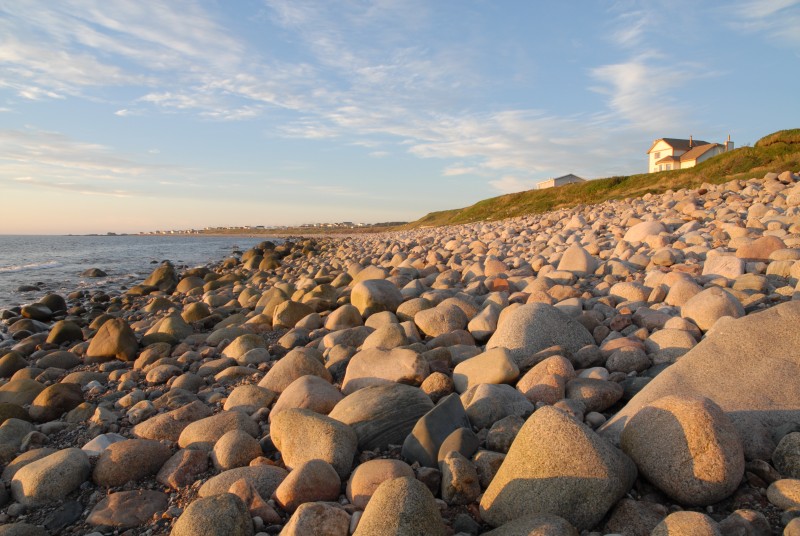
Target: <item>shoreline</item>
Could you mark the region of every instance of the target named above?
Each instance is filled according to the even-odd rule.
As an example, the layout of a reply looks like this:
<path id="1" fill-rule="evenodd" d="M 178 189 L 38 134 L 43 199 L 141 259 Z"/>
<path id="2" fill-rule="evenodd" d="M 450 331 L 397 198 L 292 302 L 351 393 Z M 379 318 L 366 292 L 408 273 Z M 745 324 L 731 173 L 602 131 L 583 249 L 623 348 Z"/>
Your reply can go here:
<path id="1" fill-rule="evenodd" d="M 510 522 L 552 522 L 563 531 L 622 531 L 633 516 L 654 526 L 684 515 L 724 533 L 743 522 L 780 529 L 785 505 L 770 490 L 793 475 L 777 453 L 792 448 L 791 423 L 800 422 L 793 396 L 800 390 L 800 377 L 785 373 L 787 359 L 797 367 L 795 330 L 800 318 L 800 178 L 788 172 L 779 177 L 742 181 L 483 223 L 370 234 L 306 236 L 183 270 L 168 264 L 154 265 L 148 278 L 98 291 L 44 296 L 33 304 L 0 312 L 0 397 L 24 434 L 0 440 L 0 452 L 15 469 L 38 447 L 54 448 L 17 471 L 2 522 L 44 525 L 59 503 L 74 503 L 75 516 L 61 529 L 84 534 L 138 512 L 129 534 L 167 536 L 211 511 L 260 533 L 315 534 L 335 520 L 347 534 L 352 523 L 368 534 L 383 522 L 432 534 L 457 533 L 456 526 L 481 534 Z M 711 462 L 685 446 L 701 440 L 718 454 Z M 531 509 L 559 517 L 526 521 Z M 378 485 L 365 486 L 362 474 L 377 475 Z M 594 477 L 575 479 L 575 468 Z M 281 238 L 248 233 L 240 238 Z M 323 516 L 302 517 L 307 507 Z"/>

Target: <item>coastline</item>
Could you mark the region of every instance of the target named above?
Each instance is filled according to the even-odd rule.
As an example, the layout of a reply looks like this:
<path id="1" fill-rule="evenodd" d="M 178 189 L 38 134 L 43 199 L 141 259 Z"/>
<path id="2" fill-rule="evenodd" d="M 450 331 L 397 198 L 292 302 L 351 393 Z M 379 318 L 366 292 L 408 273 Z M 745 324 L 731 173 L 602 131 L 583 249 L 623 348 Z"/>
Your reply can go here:
<path id="1" fill-rule="evenodd" d="M 255 532 L 276 532 L 302 523 L 306 534 L 322 531 L 321 518 L 300 519 L 306 504 L 348 529 L 351 522 L 368 533 L 382 520 L 435 535 L 466 523 L 479 535 L 546 507 L 564 530 L 620 531 L 627 525 L 626 508 L 644 512 L 653 527 L 679 512 L 716 527 L 734 526 L 744 507 L 757 522 L 779 529 L 781 507 L 762 493 L 767 483 L 744 477 L 745 460 L 760 460 L 782 479 L 790 471 L 774 456 L 790 438 L 790 425 L 800 419 L 792 398 L 800 389 L 800 377 L 783 373 L 800 316 L 800 176 L 785 174 L 470 225 L 369 234 L 308 236 L 274 245 L 260 234 L 222 235 L 261 243 L 196 267 L 153 264 L 148 276 L 98 289 L 37 295 L 37 302 L 0 312 L 0 401 L 14 407 L 12 424 L 25 432 L 2 443 L 8 464 L 40 447 L 52 448 L 13 476 L 12 504 L 37 506 L 7 508 L 4 521 L 44 525 L 62 501 L 76 504 L 68 529 L 83 534 L 137 511 L 131 534 L 169 535 L 213 507 Z M 380 485 L 361 490 L 357 474 L 392 466 Z M 701 437 L 721 454 L 711 462 L 683 446 Z M 137 508 L 108 506 L 122 492 Z M 620 442 L 624 422 L 638 435 Z M 664 411 L 685 425 L 663 426 Z M 34 470 L 58 474 L 60 478 L 34 478 Z M 595 478 L 573 479 L 575 466 Z M 35 503 L 38 496 L 57 497 L 57 503 Z M 736 418 L 742 410 L 754 416 L 746 422 Z M 675 460 L 692 459 L 690 472 Z M 719 471 L 712 484 L 703 471 Z M 654 454 L 645 446 L 669 445 Z"/>

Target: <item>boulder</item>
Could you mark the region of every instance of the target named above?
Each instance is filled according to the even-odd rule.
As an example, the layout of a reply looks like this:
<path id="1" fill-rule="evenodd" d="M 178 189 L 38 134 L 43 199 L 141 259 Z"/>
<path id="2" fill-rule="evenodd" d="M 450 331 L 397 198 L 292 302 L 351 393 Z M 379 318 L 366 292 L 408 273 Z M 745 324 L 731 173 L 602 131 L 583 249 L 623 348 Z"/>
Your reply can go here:
<path id="1" fill-rule="evenodd" d="M 579 536 L 578 531 L 567 521 L 561 517 L 550 514 L 539 514 L 537 513 L 524 516 L 509 522 L 493 530 L 484 533 L 484 536 Z"/>
<path id="2" fill-rule="evenodd" d="M 392 283 L 384 279 L 377 279 L 358 282 L 353 288 L 351 292 L 351 304 L 356 307 L 363 317 L 365 318 L 375 313 L 385 311 L 395 312 L 404 299 L 399 289 Z"/>
<path id="3" fill-rule="evenodd" d="M 167 412 L 153 416 L 149 419 L 134 426 L 132 430 L 132 435 L 138 438 L 159 440 L 178 441 L 184 429 L 193 422 L 211 416 L 211 409 L 199 400 L 195 400 L 189 404 Z"/>
<path id="4" fill-rule="evenodd" d="M 346 370 L 342 386 L 342 392 L 346 395 L 350 394 L 359 389 L 370 386 L 396 382 L 405 384 L 420 385 L 430 372 L 428 362 L 413 350 L 399 348 L 391 350 L 373 348 L 360 351 L 351 358 Z"/>
<path id="5" fill-rule="evenodd" d="M 516 415 L 522 417 L 526 417 L 534 411 L 534 406 L 525 396 L 511 386 L 503 384 L 478 384 L 461 395 L 461 400 L 472 426 L 478 429 L 489 428 L 497 421 L 510 415 Z"/>
<path id="6" fill-rule="evenodd" d="M 240 480 L 244 479 L 248 484 L 252 485 L 261 497 L 271 497 L 279 485 L 289 473 L 284 469 L 273 465 L 255 465 L 246 467 L 241 467 L 228 470 L 208 479 L 198 490 L 198 497 L 207 497 L 227 493 L 233 484 Z"/>
<path id="7" fill-rule="evenodd" d="M 46 341 L 47 343 L 59 345 L 64 343 L 83 340 L 83 333 L 80 327 L 73 322 L 65 320 L 58 320 L 51 328 Z"/>
<path id="8" fill-rule="evenodd" d="M 227 470 L 248 465 L 254 459 L 262 455 L 263 452 L 258 440 L 248 433 L 240 429 L 232 429 L 222 435 L 216 442 L 211 453 L 211 461 L 218 470 Z"/>
<path id="9" fill-rule="evenodd" d="M 107 487 L 113 487 L 122 486 L 129 482 L 138 480 L 157 473 L 172 454 L 170 448 L 155 440 L 131 439 L 110 444 L 99 457 L 93 473 L 93 479 L 96 484 Z"/>
<path id="10" fill-rule="evenodd" d="M 481 499 L 480 506 L 482 519 L 496 527 L 532 512 L 560 515 L 580 530 L 593 528 L 620 498 L 629 490 L 636 478 L 636 467 L 628 457 L 592 431 L 563 412 L 547 405 L 534 413 L 526 422 L 514 441 L 502 465 Z"/>
<path id="11" fill-rule="evenodd" d="M 433 495 L 424 484 L 415 478 L 405 477 L 385 481 L 377 488 L 363 513 L 353 536 L 395 536 L 399 535 L 418 536 L 445 536 L 445 528 Z"/>
<path id="12" fill-rule="evenodd" d="M 800 411 L 793 402 L 800 389 L 800 358 L 796 351 L 800 338 L 796 327 L 800 321 L 800 302 L 792 301 L 736 320 L 729 318 L 720 320 L 699 344 L 652 380 L 600 429 L 601 434 L 616 444 L 626 423 L 648 404 L 667 395 L 687 397 L 698 396 L 711 399 L 728 414 L 742 439 L 746 459 L 770 459 L 775 446 L 770 436 L 770 430 L 783 424 L 800 422 Z"/>
<path id="13" fill-rule="evenodd" d="M 56 383 L 45 388 L 34 400 L 29 409 L 29 413 L 32 419 L 39 422 L 47 422 L 57 419 L 63 414 L 73 409 L 79 405 L 84 401 L 81 385 L 73 383 Z"/>
<path id="14" fill-rule="evenodd" d="M 304 409 L 288 409 L 277 414 L 270 423 L 270 436 L 276 447 L 280 452 L 286 467 L 291 469 L 313 459 L 319 459 L 327 462 L 333 466 L 339 476 L 344 479 L 349 476 L 358 444 L 358 438 L 355 432 L 350 426 L 332 418 Z"/>
<path id="15" fill-rule="evenodd" d="M 117 318 L 111 318 L 103 324 L 91 340 L 86 352 L 86 356 L 92 358 L 116 358 L 123 361 L 133 361 L 136 357 L 138 349 L 138 342 L 133 331 L 123 319 Z"/>
<path id="16" fill-rule="evenodd" d="M 486 346 L 487 350 L 499 347 L 507 348 L 518 365 L 523 365 L 526 359 L 547 348 L 558 345 L 571 354 L 575 353 L 586 345 L 595 345 L 594 339 L 585 327 L 555 307 L 544 303 L 532 303 L 519 306 L 504 315 L 496 331 L 489 340 Z"/>
<path id="17" fill-rule="evenodd" d="M 198 499 L 192 502 L 182 513 L 173 527 L 169 536 L 253 536 L 254 532 L 252 520 L 245 504 L 238 496 L 228 493 L 224 493 L 217 495 Z"/>
<path id="18" fill-rule="evenodd" d="M 276 398 L 276 393 L 266 388 L 250 384 L 244 384 L 236 387 L 227 398 L 223 410 L 230 411 L 234 410 L 243 412 L 250 415 L 263 408 L 268 408 Z"/>
<path id="19" fill-rule="evenodd" d="M 453 393 L 441 399 L 439 403 L 419 419 L 403 443 L 402 456 L 410 463 L 418 462 L 421 466 L 438 468 L 438 454 L 442 445 L 451 433 L 460 428 L 470 428 L 470 423 L 460 398 L 457 393 Z"/>
<path id="20" fill-rule="evenodd" d="M 164 261 L 161 265 L 154 270 L 142 284 L 145 286 L 155 287 L 159 290 L 169 294 L 173 292 L 177 286 L 179 281 L 174 266 L 168 261 Z"/>
<path id="21" fill-rule="evenodd" d="M 621 449 L 633 459 L 642 475 L 673 499 L 682 504 L 703 506 L 717 503 L 731 495 L 737 488 L 744 474 L 744 457 L 740 439 L 731 421 L 715 403 L 707 398 L 668 396 L 652 402 L 640 410 L 626 425 L 621 435 Z"/>
<path id="22" fill-rule="evenodd" d="M 189 448 L 211 450 L 216 442 L 226 433 L 232 430 L 240 430 L 254 437 L 260 435 L 260 430 L 255 421 L 242 412 L 234 411 L 224 411 L 215 415 L 201 419 L 191 423 L 184 428 L 178 439 L 179 448 Z"/>
<path id="23" fill-rule="evenodd" d="M 555 355 L 545 359 L 534 366 L 517 382 L 516 387 L 526 398 L 534 404 L 540 402 L 550 405 L 554 404 L 565 397 L 566 383 L 576 377 L 576 373 L 570 361 L 562 356 Z"/>
<path id="24" fill-rule="evenodd" d="M 629 242 L 643 242 L 647 237 L 660 234 L 667 231 L 666 227 L 660 222 L 656 221 L 646 221 L 635 224 L 627 230 L 623 238 L 624 241 Z"/>
<path id="25" fill-rule="evenodd" d="M 462 309 L 452 304 L 447 305 L 441 304 L 436 307 L 422 310 L 415 314 L 414 319 L 415 324 L 426 336 L 435 337 L 457 330 L 462 330 L 467 326 L 468 318 Z"/>
<path id="26" fill-rule="evenodd" d="M 282 410 L 293 408 L 300 408 L 309 409 L 321 414 L 328 414 L 343 397 L 342 393 L 330 383 L 317 376 L 307 375 L 299 378 L 290 384 L 281 394 L 270 411 L 270 419 Z"/>
<path id="27" fill-rule="evenodd" d="M 739 318 L 745 316 L 744 308 L 736 297 L 719 287 L 711 287 L 697 294 L 687 301 L 681 308 L 681 316 L 697 325 L 703 331 L 709 330 L 720 318 L 725 317 Z"/>
<path id="28" fill-rule="evenodd" d="M 79 448 L 68 448 L 56 452 L 22 467 L 15 473 L 11 483 L 11 492 L 14 499 L 24 505 L 33 507 L 47 503 L 60 501 L 82 484 L 90 474 L 91 468 L 89 459 Z"/>
<path id="29" fill-rule="evenodd" d="M 569 271 L 580 276 L 585 276 L 593 273 L 597 270 L 599 263 L 597 258 L 593 256 L 579 244 L 574 243 L 564 252 L 559 262 L 558 267 L 558 271 Z"/>
<path id="30" fill-rule="evenodd" d="M 132 528 L 150 523 L 156 514 L 161 513 L 167 510 L 169 500 L 167 495 L 159 491 L 143 490 L 135 490 L 112 493 L 100 501 L 92 510 L 87 519 L 88 524 L 98 526 L 108 526 L 123 529 Z"/>
<path id="31" fill-rule="evenodd" d="M 718 524 L 712 519 L 706 515 L 698 512 L 688 511 L 679 511 L 671 514 L 664 518 L 654 529 L 650 536 L 723 536 L 719 529 Z"/>
<path id="32" fill-rule="evenodd" d="M 294 468 L 278 487 L 275 492 L 275 499 L 278 505 L 287 512 L 293 512 L 303 503 L 322 501 L 334 501 L 338 500 L 341 483 L 339 476 L 330 464 L 322 460 L 314 459 L 305 462 Z"/>
<path id="33" fill-rule="evenodd" d="M 321 356 L 317 357 L 318 352 L 304 349 L 294 349 L 281 359 L 277 361 L 261 380 L 258 385 L 279 394 L 293 382 L 303 376 L 311 374 L 322 378 L 328 382 L 332 382 L 332 376 L 322 363 Z"/>
<path id="34" fill-rule="evenodd" d="M 386 449 L 390 444 L 401 445 L 420 418 L 433 408 L 433 404 L 428 396 L 418 388 L 401 384 L 392 383 L 390 384 L 367 387 L 347 396 L 334 407 L 329 416 L 334 419 L 349 426 L 356 433 L 359 449 L 363 450 Z"/>
<path id="35" fill-rule="evenodd" d="M 494 348 L 459 363 L 453 370 L 453 380 L 456 391 L 462 393 L 479 384 L 501 384 L 512 383 L 518 378 L 520 371 L 509 351 L 504 348 Z"/>
<path id="36" fill-rule="evenodd" d="M 308 535 L 321 536 L 348 536 L 350 525 L 350 517 L 348 513 L 337 505 L 321 502 L 310 502 L 301 505 L 293 514 L 280 533 L 281 536 L 304 536 Z"/>
<path id="37" fill-rule="evenodd" d="M 385 481 L 403 477 L 414 478 L 414 470 L 406 463 L 400 460 L 390 459 L 373 459 L 357 466 L 347 483 L 346 496 L 351 503 L 360 509 L 364 509 L 377 488 Z"/>

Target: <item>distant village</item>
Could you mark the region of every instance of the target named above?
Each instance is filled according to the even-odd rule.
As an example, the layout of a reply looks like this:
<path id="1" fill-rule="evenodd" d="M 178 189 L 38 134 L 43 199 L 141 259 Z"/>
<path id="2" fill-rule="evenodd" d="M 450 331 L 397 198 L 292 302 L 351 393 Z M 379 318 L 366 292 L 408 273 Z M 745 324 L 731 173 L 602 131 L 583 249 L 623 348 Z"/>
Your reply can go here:
<path id="1" fill-rule="evenodd" d="M 402 225 L 408 222 L 357 223 L 345 221 L 333 223 L 306 223 L 295 226 L 272 226 L 258 225 L 205 227 L 201 229 L 189 229 L 159 230 L 142 232 L 138 235 L 188 235 L 215 234 L 248 233 L 257 233 L 261 234 L 271 232 L 285 233 L 300 230 L 317 230 L 321 231 L 338 230 L 361 230 L 378 227 L 390 227 Z"/>

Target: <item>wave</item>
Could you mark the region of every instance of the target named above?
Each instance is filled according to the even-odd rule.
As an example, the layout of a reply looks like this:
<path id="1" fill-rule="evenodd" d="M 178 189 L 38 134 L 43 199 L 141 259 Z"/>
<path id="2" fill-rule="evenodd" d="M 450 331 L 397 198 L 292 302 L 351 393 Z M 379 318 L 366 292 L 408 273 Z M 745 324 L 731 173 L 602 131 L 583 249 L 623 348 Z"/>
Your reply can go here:
<path id="1" fill-rule="evenodd" d="M 0 273 L 14 273 L 28 271 L 42 270 L 61 266 L 61 262 L 53 261 L 41 263 L 34 263 L 22 265 L 0 266 Z"/>

